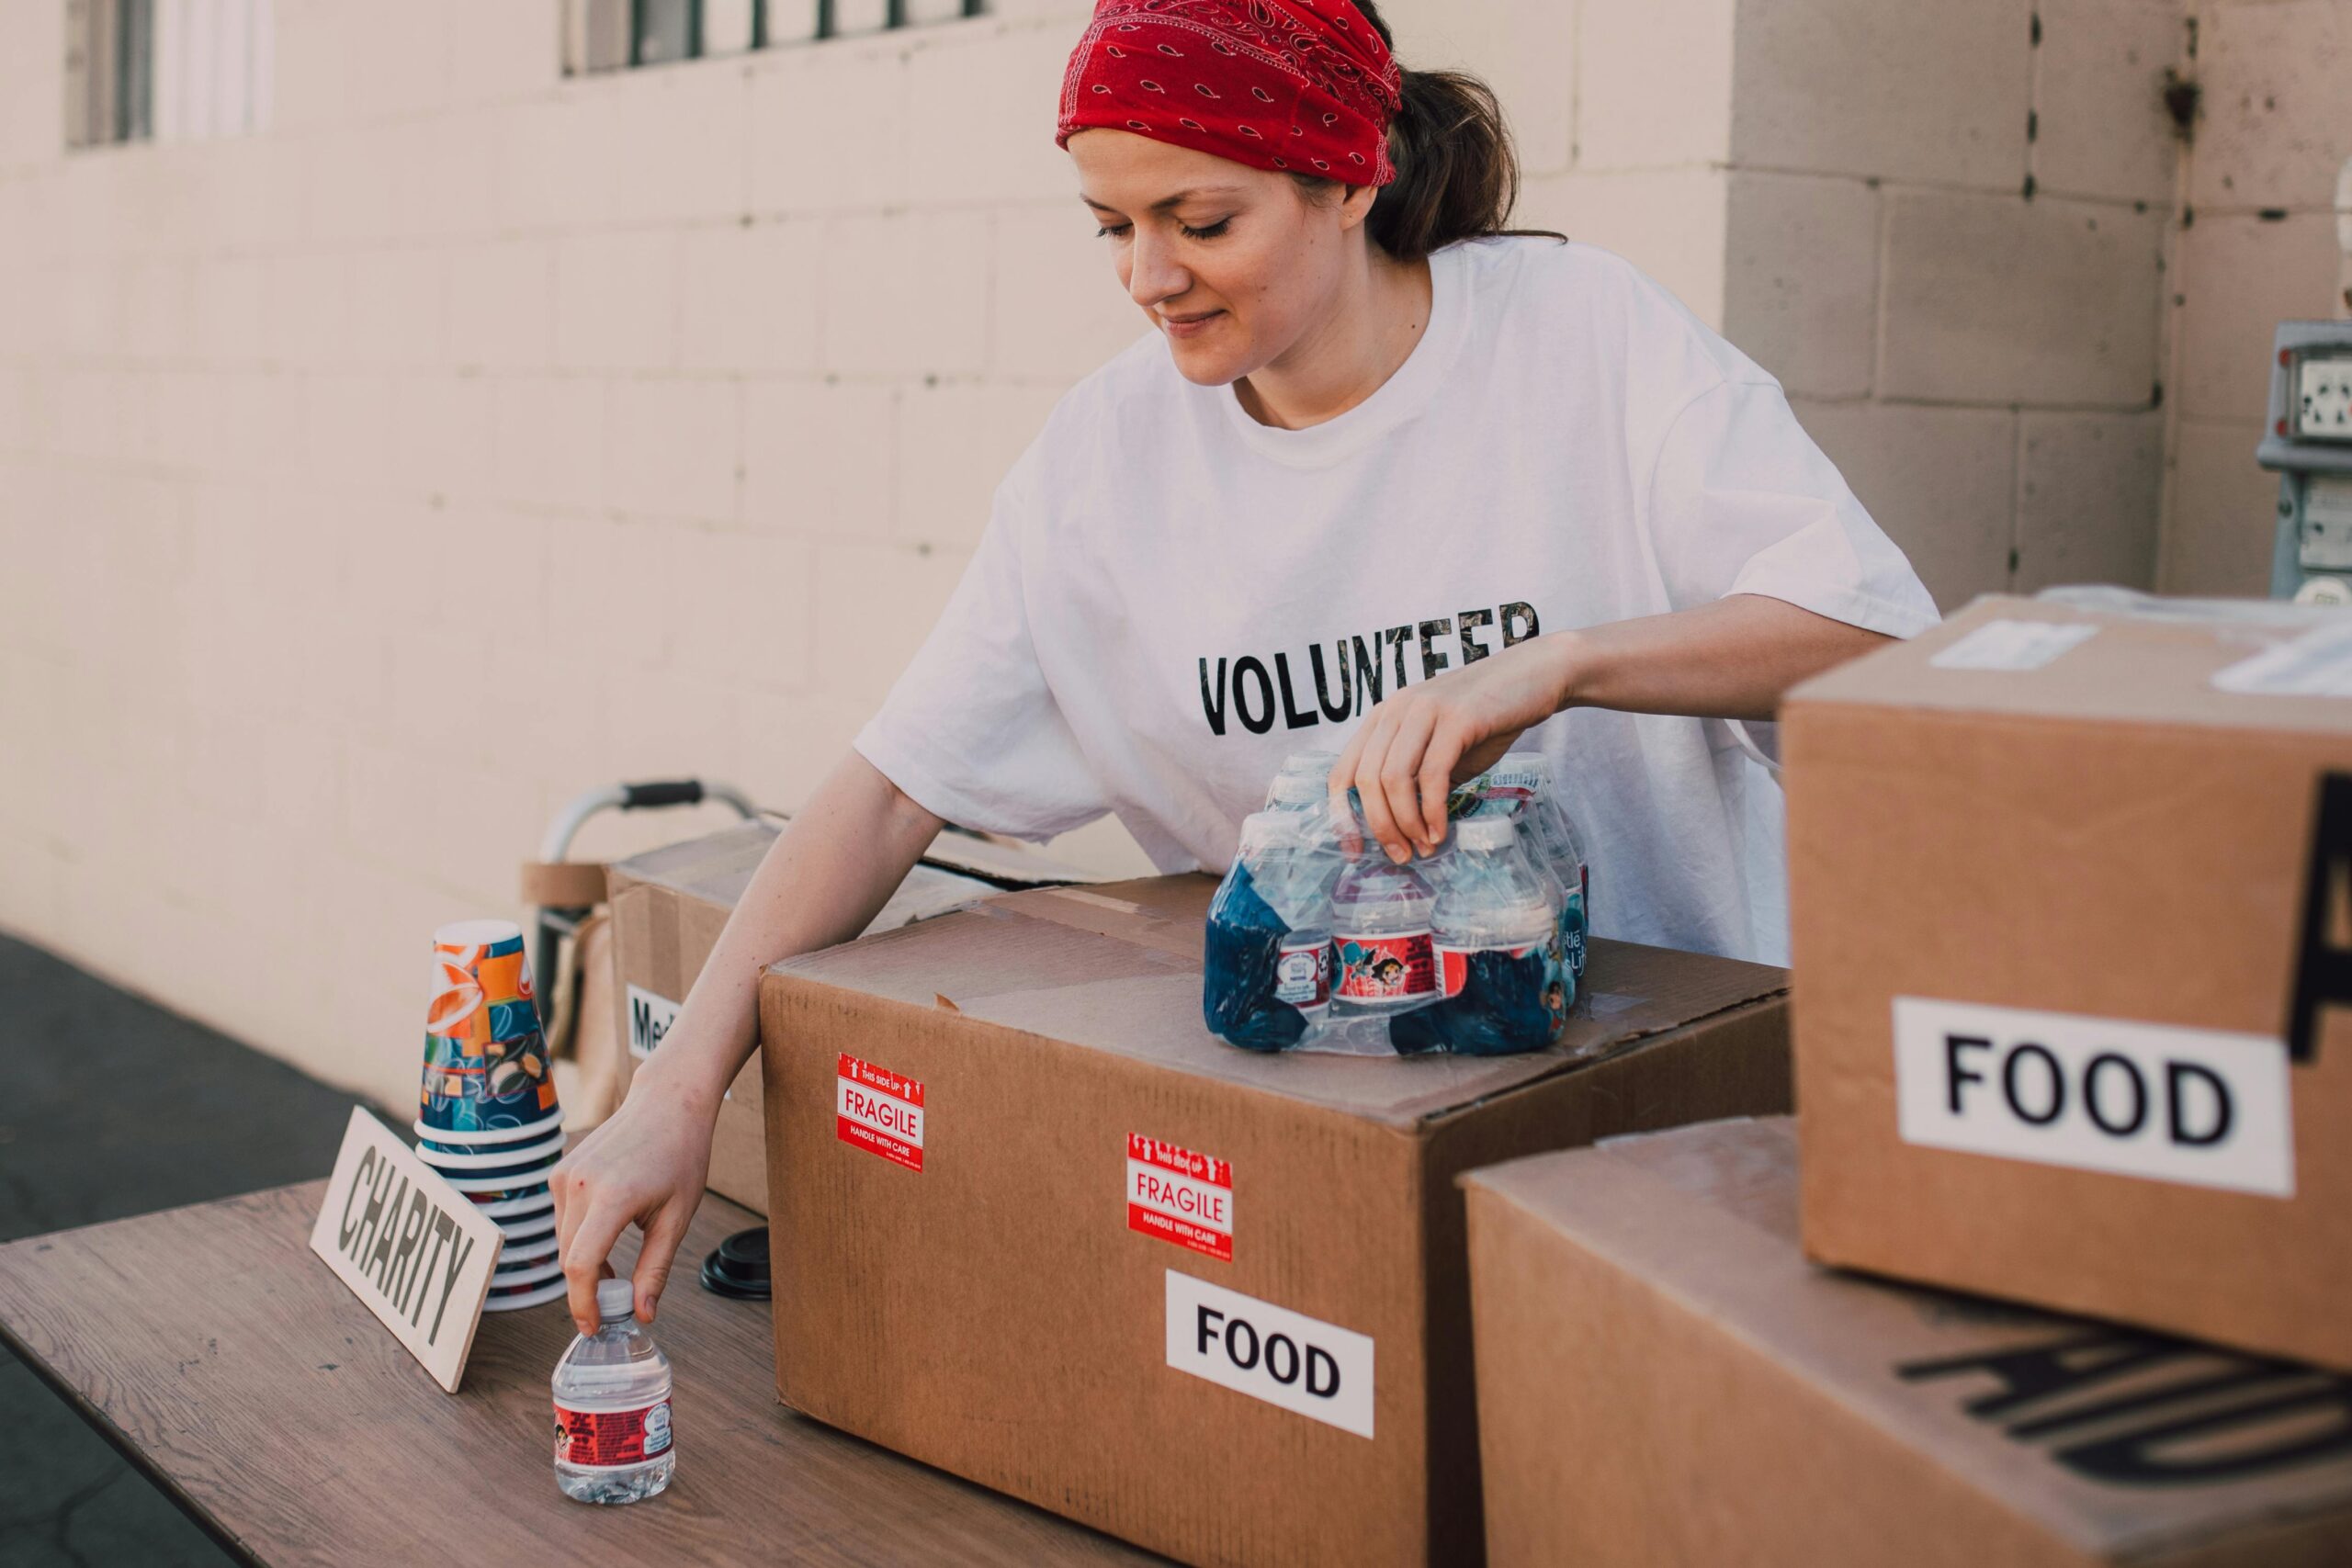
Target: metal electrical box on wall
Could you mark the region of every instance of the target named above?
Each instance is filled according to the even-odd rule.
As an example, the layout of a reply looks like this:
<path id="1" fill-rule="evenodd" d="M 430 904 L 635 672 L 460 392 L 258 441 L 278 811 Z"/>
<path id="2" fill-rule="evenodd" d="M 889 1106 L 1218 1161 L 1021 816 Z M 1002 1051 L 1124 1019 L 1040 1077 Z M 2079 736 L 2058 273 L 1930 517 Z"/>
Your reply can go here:
<path id="1" fill-rule="evenodd" d="M 2282 475 L 2272 575 L 2272 594 L 2310 603 L 2352 605 L 2352 321 L 2281 322 L 2277 331 L 2266 430 L 2256 457 L 2262 466 Z"/>

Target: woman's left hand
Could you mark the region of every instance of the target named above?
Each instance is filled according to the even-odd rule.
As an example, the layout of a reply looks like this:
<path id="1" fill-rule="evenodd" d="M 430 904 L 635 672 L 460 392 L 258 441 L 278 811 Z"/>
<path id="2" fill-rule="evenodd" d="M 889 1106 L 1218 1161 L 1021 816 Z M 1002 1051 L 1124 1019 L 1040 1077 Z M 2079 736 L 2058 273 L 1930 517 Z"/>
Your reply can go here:
<path id="1" fill-rule="evenodd" d="M 1345 821 L 1346 792 L 1352 785 L 1359 793 L 1364 827 L 1396 863 L 1403 863 L 1416 852 L 1430 853 L 1445 838 L 1448 796 L 1454 783 L 1485 771 L 1507 752 L 1523 731 L 1557 713 L 1568 688 L 1565 662 L 1571 638 L 1555 636 L 1533 638 L 1396 693 L 1375 706 L 1342 752 L 1330 776 L 1336 820 Z"/>

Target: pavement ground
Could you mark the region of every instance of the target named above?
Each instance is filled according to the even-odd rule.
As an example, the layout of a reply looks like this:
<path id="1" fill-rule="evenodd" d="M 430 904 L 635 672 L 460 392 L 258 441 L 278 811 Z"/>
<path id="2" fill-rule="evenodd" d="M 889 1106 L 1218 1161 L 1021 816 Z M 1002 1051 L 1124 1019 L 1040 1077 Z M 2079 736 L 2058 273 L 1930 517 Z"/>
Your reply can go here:
<path id="1" fill-rule="evenodd" d="M 109 985 L 40 950 L 0 936 L 0 1242 L 327 1175 L 356 1097 Z M 218 1568 L 233 1561 L 10 1353 L 0 1355 L 0 1568 Z"/>

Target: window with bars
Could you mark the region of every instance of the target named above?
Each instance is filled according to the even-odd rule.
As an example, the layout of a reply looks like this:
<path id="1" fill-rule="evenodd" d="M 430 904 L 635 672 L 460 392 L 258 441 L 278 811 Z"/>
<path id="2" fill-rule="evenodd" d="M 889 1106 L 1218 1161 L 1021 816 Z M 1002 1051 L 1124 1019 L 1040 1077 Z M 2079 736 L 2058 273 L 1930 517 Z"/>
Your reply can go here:
<path id="1" fill-rule="evenodd" d="M 883 31 L 983 15 L 987 0 L 566 0 L 563 65 L 567 74 L 582 74 L 741 53 L 767 47 Z"/>
<path id="2" fill-rule="evenodd" d="M 243 134 L 267 127 L 274 80 L 274 0 L 66 0 L 64 131 L 68 146 L 82 147 L 150 140 L 169 141 Z"/>

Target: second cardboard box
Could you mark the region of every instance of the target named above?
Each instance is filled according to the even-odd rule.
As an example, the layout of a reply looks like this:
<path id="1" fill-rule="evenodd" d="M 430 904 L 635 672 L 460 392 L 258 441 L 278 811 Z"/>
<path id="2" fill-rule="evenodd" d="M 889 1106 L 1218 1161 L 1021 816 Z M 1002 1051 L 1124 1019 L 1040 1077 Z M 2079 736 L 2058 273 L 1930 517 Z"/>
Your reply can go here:
<path id="1" fill-rule="evenodd" d="M 1600 942 L 1563 1048 L 1508 1059 L 1259 1056 L 1219 1043 L 1202 1026 L 1200 952 L 1210 880 L 1187 877 L 1020 894 L 772 968 L 762 990 L 778 1388 L 789 1406 L 904 1453 L 1178 1558 L 1203 1562 L 1453 1562 L 1476 1559 L 1481 1532 L 1462 1200 L 1453 1178 L 1473 1167 L 1612 1134 L 1781 1108 L 1787 1101 L 1785 973 L 1760 965 Z"/>

